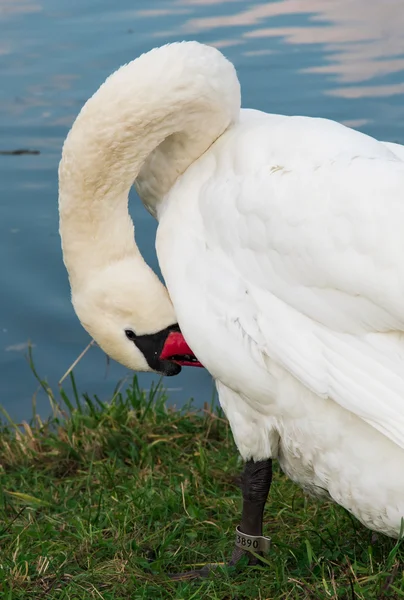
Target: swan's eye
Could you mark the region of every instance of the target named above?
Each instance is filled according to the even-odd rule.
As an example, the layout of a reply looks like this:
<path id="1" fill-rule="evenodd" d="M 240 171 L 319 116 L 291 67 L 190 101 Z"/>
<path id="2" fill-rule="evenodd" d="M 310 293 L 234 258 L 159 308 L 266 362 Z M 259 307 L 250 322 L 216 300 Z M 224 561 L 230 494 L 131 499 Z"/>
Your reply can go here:
<path id="1" fill-rule="evenodd" d="M 127 329 L 126 328 L 125 333 L 126 336 L 129 340 L 134 341 L 137 337 L 133 330 Z"/>

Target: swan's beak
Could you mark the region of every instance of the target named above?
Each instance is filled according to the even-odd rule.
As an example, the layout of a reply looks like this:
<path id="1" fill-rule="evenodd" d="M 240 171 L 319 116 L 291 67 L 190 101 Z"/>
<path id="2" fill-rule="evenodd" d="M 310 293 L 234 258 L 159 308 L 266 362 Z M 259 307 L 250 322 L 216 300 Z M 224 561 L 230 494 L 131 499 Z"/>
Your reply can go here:
<path id="1" fill-rule="evenodd" d="M 203 367 L 203 365 L 199 362 L 186 342 L 182 334 L 176 331 L 171 331 L 167 337 L 160 355 L 160 360 L 169 360 L 183 366 Z"/>

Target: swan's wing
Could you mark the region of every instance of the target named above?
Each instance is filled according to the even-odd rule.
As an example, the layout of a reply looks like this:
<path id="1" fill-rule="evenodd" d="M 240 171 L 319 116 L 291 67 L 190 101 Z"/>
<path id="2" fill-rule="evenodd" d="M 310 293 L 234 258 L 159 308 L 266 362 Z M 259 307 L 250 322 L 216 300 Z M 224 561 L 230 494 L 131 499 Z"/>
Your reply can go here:
<path id="1" fill-rule="evenodd" d="M 395 154 L 400 160 L 404 160 L 404 145 L 392 142 L 383 142 L 384 146 L 385 146 Z"/>
<path id="2" fill-rule="evenodd" d="M 275 156 L 269 152 L 263 158 L 266 136 L 263 130 L 258 136 L 257 159 L 237 144 L 230 162 L 218 166 L 215 176 L 205 186 L 199 203 L 207 245 L 227 270 L 233 272 L 245 287 L 244 300 L 235 303 L 237 315 L 227 321 L 238 327 L 254 341 L 264 355 L 283 365 L 309 388 L 321 396 L 329 397 L 363 419 L 404 448 L 404 340 L 404 224 L 404 164 L 382 144 L 365 137 L 348 139 L 350 149 L 335 147 L 332 126 L 327 141 L 323 143 L 323 159 L 310 155 L 310 146 L 305 156 L 288 158 L 282 150 Z M 239 165 L 240 176 L 235 174 L 234 164 Z M 245 151 L 245 162 L 240 158 Z"/>

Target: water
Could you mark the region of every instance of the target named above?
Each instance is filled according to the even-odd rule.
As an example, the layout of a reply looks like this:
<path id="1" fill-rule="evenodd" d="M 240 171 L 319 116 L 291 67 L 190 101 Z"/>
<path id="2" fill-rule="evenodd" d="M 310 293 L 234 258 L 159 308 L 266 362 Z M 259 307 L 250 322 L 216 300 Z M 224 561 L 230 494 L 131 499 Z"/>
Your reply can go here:
<path id="1" fill-rule="evenodd" d="M 208 0 L 122 0 L 116 3 L 104 0 L 0 0 L 0 150 L 23 148 L 40 149 L 40 155 L 0 157 L 0 401 L 15 419 L 30 417 L 32 397 L 38 387 L 26 363 L 27 341 L 32 340 L 38 371 L 54 385 L 90 340 L 73 313 L 57 230 L 57 169 L 62 142 L 79 108 L 111 71 L 154 46 L 180 39 L 194 39 L 220 47 L 236 65 L 243 89 L 243 105 L 273 112 L 322 116 L 337 120 L 383 139 L 404 143 L 404 13 L 401 0 L 374 2 L 367 0 L 286 0 L 282 1 Z M 76 373 L 80 389 L 108 399 L 118 379 L 128 375 L 128 371 L 112 363 L 106 373 L 105 356 L 93 347 L 79 364 Z M 177 406 L 193 395 L 199 403 L 212 397 L 212 381 L 205 371 L 186 369 L 180 376 L 165 381 Z M 137 241 L 148 262 L 157 269 L 154 247 L 155 223 L 135 197 L 130 205 L 137 224 Z M 45 416 L 49 409 L 45 396 L 37 395 L 38 409 Z M 140 382 L 148 389 L 153 376 L 143 375 Z"/>

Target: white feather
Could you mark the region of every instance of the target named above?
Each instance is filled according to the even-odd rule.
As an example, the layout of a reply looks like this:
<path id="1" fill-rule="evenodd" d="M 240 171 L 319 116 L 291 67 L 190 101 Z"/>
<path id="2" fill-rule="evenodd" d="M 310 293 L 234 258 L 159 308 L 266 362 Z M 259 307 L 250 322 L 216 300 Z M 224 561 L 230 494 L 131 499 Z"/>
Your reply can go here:
<path id="1" fill-rule="evenodd" d="M 219 382 L 218 391 L 238 446 L 244 458 L 278 457 L 288 475 L 316 494 L 325 490 L 368 526 L 397 536 L 404 511 L 404 477 L 399 466 L 404 456 L 404 264 L 400 257 L 404 256 L 404 164 L 396 148 L 328 120 L 274 116 L 243 110 L 239 124 L 232 127 L 185 173 L 167 197 L 161 209 L 157 246 L 161 267 L 184 334 L 197 355 Z M 358 455 L 352 466 L 352 444 Z M 375 488 L 384 485 L 384 492 L 379 496 Z M 388 519 L 378 514 L 390 509 Z M 375 474 L 375 454 L 380 468 Z M 362 486 L 358 482 L 358 471 L 362 472 Z"/>

